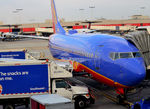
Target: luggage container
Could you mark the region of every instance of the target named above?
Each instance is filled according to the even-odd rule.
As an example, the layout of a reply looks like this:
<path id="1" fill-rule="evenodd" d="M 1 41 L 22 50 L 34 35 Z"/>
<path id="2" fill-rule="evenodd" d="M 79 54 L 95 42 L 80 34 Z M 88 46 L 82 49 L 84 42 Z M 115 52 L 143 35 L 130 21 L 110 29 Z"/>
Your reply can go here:
<path id="1" fill-rule="evenodd" d="M 35 95 L 31 97 L 31 109 L 74 109 L 74 103 L 70 100 L 61 96 L 54 94 L 47 94 L 45 95 Z"/>

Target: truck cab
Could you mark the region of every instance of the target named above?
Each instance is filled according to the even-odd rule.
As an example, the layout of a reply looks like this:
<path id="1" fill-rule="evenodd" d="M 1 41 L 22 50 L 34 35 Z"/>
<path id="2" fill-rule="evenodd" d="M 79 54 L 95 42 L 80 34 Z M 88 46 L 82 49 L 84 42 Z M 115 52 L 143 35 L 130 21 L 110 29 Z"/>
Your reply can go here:
<path id="1" fill-rule="evenodd" d="M 54 63 L 52 67 L 51 65 L 52 74 L 51 72 L 51 81 L 52 85 L 51 83 L 52 94 L 57 94 L 72 100 L 75 101 L 75 108 L 78 109 L 83 108 L 91 103 L 93 103 L 93 100 L 95 100 L 91 97 L 88 87 L 87 87 L 84 85 L 82 85 L 73 80 L 72 72 L 66 71 L 63 67 L 59 67 L 58 62 L 55 61 L 55 65 Z M 64 72 L 62 73 L 61 74 L 62 70 L 63 72 L 62 68 L 64 69 Z M 67 66 L 71 67 L 70 66 L 70 64 L 69 66 L 67 62 Z"/>
<path id="2" fill-rule="evenodd" d="M 60 95 L 67 98 L 75 101 L 75 106 L 77 109 L 79 108 L 83 108 L 88 105 L 90 104 L 90 96 L 88 88 L 84 86 L 79 85 L 72 83 L 69 81 L 65 79 L 55 79 L 54 81 L 53 79 L 52 85 L 53 83 L 52 93 Z"/>

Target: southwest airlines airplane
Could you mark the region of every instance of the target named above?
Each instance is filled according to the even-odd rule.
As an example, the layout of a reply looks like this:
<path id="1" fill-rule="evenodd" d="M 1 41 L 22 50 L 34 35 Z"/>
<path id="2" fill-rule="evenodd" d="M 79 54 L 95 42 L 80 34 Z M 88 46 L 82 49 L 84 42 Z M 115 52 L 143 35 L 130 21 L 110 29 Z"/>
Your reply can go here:
<path id="1" fill-rule="evenodd" d="M 146 73 L 145 68 L 144 61 L 139 52 L 139 51 L 134 45 L 123 38 L 115 36 L 103 34 L 79 34 L 75 32 L 70 32 L 71 34 L 65 32 L 65 31 L 59 23 L 57 15 L 54 0 L 51 0 L 52 17 L 53 21 L 54 34 L 49 37 L 49 48 L 51 52 L 53 57 L 56 59 L 66 60 L 70 60 L 74 61 L 73 66 L 74 64 L 74 70 L 78 72 L 84 71 L 89 73 L 92 77 L 94 79 L 100 82 L 110 86 L 115 87 L 115 88 L 119 94 L 124 94 L 123 89 L 130 88 L 137 85 L 138 84 L 145 79 Z"/>

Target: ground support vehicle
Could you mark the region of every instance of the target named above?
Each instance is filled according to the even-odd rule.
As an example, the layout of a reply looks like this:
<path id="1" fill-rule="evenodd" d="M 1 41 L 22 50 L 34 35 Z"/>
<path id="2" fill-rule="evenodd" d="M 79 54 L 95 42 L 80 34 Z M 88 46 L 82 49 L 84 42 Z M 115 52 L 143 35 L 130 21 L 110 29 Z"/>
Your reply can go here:
<path id="1" fill-rule="evenodd" d="M 45 95 L 35 95 L 31 97 L 31 109 L 74 109 L 74 103 L 70 100 L 61 96 L 54 94 L 47 94 Z"/>
<path id="2" fill-rule="evenodd" d="M 0 58 L 6 58 L 19 59 L 34 59 L 34 57 L 29 54 L 26 49 L 9 49 L 7 50 L 0 50 Z"/>
<path id="3" fill-rule="evenodd" d="M 51 93 L 58 94 L 62 96 L 70 99 L 76 102 L 75 103 L 76 108 L 82 108 L 89 104 L 90 103 L 90 99 L 91 97 L 89 93 L 88 87 L 84 86 L 75 86 L 71 84 L 69 84 L 69 81 L 65 81 L 66 78 L 68 78 L 72 77 L 72 73 L 65 70 L 65 69 L 58 66 L 55 61 L 47 61 L 31 60 L 25 60 L 15 61 L 10 59 L 8 60 L 1 60 L 0 63 L 0 105 L 2 105 L 4 109 L 15 109 L 16 106 L 21 105 L 26 105 L 27 108 L 29 105 L 30 100 L 29 99 L 32 95 L 36 95 L 51 94 Z"/>

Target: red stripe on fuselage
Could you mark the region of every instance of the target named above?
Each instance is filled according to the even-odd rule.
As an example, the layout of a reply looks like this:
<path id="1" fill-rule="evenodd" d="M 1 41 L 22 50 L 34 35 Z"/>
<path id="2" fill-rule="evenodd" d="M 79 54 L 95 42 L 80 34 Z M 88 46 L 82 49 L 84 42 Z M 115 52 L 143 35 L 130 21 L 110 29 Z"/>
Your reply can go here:
<path id="1" fill-rule="evenodd" d="M 94 71 L 87 67 L 82 64 L 75 62 L 74 61 L 74 65 L 73 65 L 75 69 L 75 71 L 81 72 L 79 71 L 84 71 L 91 74 L 93 79 L 100 82 L 110 86 L 118 88 L 118 87 L 121 88 L 128 88 L 130 87 L 121 84 L 117 82 L 115 82 L 112 80 Z"/>
<path id="2" fill-rule="evenodd" d="M 93 79 L 99 82 L 103 83 L 112 87 L 119 88 L 131 88 L 128 86 L 126 86 L 117 82 L 115 82 L 112 80 L 96 72 L 84 65 L 74 61 L 73 63 L 73 67 L 76 72 L 80 72 L 84 71 L 91 74 Z M 70 60 L 65 60 L 54 58 L 55 59 L 63 62 L 64 61 L 65 62 Z"/>

